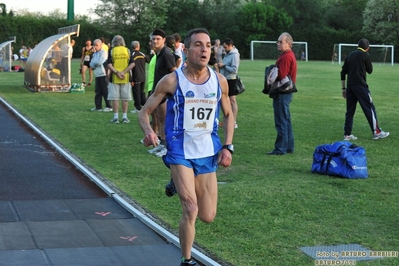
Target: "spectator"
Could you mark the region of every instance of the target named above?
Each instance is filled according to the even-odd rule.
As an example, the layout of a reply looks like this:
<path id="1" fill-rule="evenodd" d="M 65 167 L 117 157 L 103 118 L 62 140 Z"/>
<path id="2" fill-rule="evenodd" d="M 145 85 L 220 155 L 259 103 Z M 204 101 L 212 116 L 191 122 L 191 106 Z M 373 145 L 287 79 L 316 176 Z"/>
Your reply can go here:
<path id="1" fill-rule="evenodd" d="M 26 65 L 26 61 L 27 61 L 28 54 L 26 46 L 22 46 L 20 50 L 19 51 L 20 66 L 23 67 L 27 66 Z"/>
<path id="2" fill-rule="evenodd" d="M 145 64 L 149 62 L 145 54 L 140 51 L 140 44 L 138 41 L 134 41 L 131 43 L 131 47 L 133 50 L 131 56 L 135 65 L 131 71 L 132 72 L 131 79 L 131 83 L 134 103 L 135 109 L 130 112 L 133 113 L 138 113 L 146 101 L 146 95 L 144 91 L 146 74 L 145 71 L 146 66 Z"/>
<path id="3" fill-rule="evenodd" d="M 157 56 L 155 69 L 154 76 L 154 84 L 152 92 L 153 93 L 155 89 L 156 84 L 166 75 L 172 72 L 176 69 L 176 63 L 175 58 L 173 54 L 169 48 L 165 44 L 166 40 L 166 36 L 164 31 L 160 29 L 156 29 L 152 34 L 153 47 L 156 52 Z M 160 157 L 166 154 L 167 149 L 166 148 L 165 131 L 164 133 L 165 120 L 166 104 L 165 106 L 166 97 L 159 105 L 156 109 L 158 121 L 158 126 L 160 137 L 161 144 L 153 149 L 148 151 Z"/>
<path id="4" fill-rule="evenodd" d="M 149 57 L 151 58 L 149 63 L 148 70 L 147 81 L 147 85 L 148 97 L 150 97 L 152 90 L 154 86 L 154 79 L 156 60 L 157 56 L 153 44 L 152 39 L 152 35 L 151 33 L 149 43 L 150 49 L 150 53 Z M 154 132 L 158 133 L 158 120 L 157 115 L 155 110 L 151 114 L 151 122 Z"/>
<path id="5" fill-rule="evenodd" d="M 223 58 L 223 62 L 218 62 L 217 65 L 220 70 L 221 74 L 226 77 L 229 87 L 229 93 L 230 101 L 235 120 L 234 128 L 238 128 L 238 125 L 236 121 L 238 112 L 238 105 L 236 97 L 237 93 L 236 87 L 237 79 L 236 81 L 240 60 L 240 55 L 237 49 L 235 48 L 233 40 L 228 38 L 223 41 L 223 48 L 226 53 L 225 57 Z"/>
<path id="6" fill-rule="evenodd" d="M 185 62 L 184 45 L 181 41 L 181 38 L 179 34 L 177 33 L 172 34 L 173 38 L 174 36 L 175 42 L 175 52 L 173 52 L 181 58 L 181 61 L 178 67 L 178 68 L 182 66 L 183 66 L 184 62 Z"/>
<path id="7" fill-rule="evenodd" d="M 390 133 L 382 131 L 379 126 L 375 107 L 371 97 L 371 93 L 368 85 L 366 81 L 366 73 L 371 74 L 373 70 L 373 68 L 368 50 L 369 50 L 369 41 L 363 38 L 359 40 L 357 49 L 349 54 L 346 58 L 341 71 L 342 96 L 346 99 L 346 115 L 344 129 L 344 140 L 356 140 L 357 138 L 352 133 L 353 119 L 356 109 L 357 101 L 360 104 L 368 122 L 372 132 L 374 140 L 380 139 L 388 137 Z M 345 85 L 346 76 L 348 76 L 346 88 Z"/>
<path id="8" fill-rule="evenodd" d="M 105 39 L 104 37 L 100 37 L 99 39 L 101 40 L 102 44 L 102 50 L 104 50 L 107 54 L 108 56 L 109 50 L 109 46 L 106 44 Z M 107 62 L 105 62 L 104 67 L 107 74 L 106 76 L 107 88 L 109 83 L 108 77 L 110 76 L 110 75 L 107 64 Z"/>
<path id="9" fill-rule="evenodd" d="M 130 51 L 125 45 L 124 38 L 120 35 L 115 35 L 112 41 L 112 47 L 109 51 L 108 58 L 108 68 L 110 71 L 110 75 L 108 89 L 108 100 L 112 101 L 112 105 L 114 116 L 110 122 L 115 124 L 119 123 L 119 101 L 123 102 L 122 103 L 122 123 L 129 123 L 130 121 L 127 116 L 128 106 L 128 101 L 132 100 L 132 96 L 131 91 L 129 80 L 129 75 L 130 71 L 134 66 L 133 58 L 130 55 Z"/>
<path id="10" fill-rule="evenodd" d="M 68 42 L 62 45 L 61 49 L 61 53 L 60 72 L 61 72 L 60 79 L 62 83 L 69 83 L 70 74 L 69 72 L 70 60 L 72 59 L 73 53 L 73 47 L 75 44 L 75 40 L 71 39 L 69 43 Z"/>
<path id="11" fill-rule="evenodd" d="M 171 35 L 167 36 L 166 37 L 166 41 L 165 43 L 168 48 L 170 48 L 170 49 L 173 54 L 175 59 L 176 65 L 177 68 L 182 65 L 182 58 L 176 53 L 175 52 L 176 49 L 175 48 L 176 45 L 174 37 Z"/>
<path id="12" fill-rule="evenodd" d="M 294 153 L 294 140 L 290 112 L 290 104 L 293 98 L 293 92 L 276 93 L 273 97 L 274 120 L 277 133 L 277 137 L 275 143 L 275 147 L 273 151 L 267 153 L 267 155 L 283 155 L 287 153 Z M 280 55 L 276 62 L 276 66 L 278 67 L 278 75 L 277 80 L 281 80 L 289 75 L 294 83 L 296 82 L 297 65 L 295 56 L 291 48 L 293 43 L 293 39 L 289 33 L 285 32 L 278 37 L 277 46 Z"/>
<path id="13" fill-rule="evenodd" d="M 112 107 L 109 100 L 107 99 L 108 95 L 108 90 L 106 77 L 107 75 L 106 70 L 103 63 L 107 62 L 108 53 L 102 49 L 102 43 L 100 39 L 96 39 L 94 42 L 94 48 L 96 52 L 94 53 L 90 62 L 90 67 L 93 71 L 95 76 L 95 95 L 94 100 L 95 106 L 91 111 L 102 111 L 108 112 L 112 111 Z M 106 106 L 103 111 L 102 107 L 102 99 L 104 99 Z"/>
<path id="14" fill-rule="evenodd" d="M 225 51 L 223 47 L 220 43 L 220 39 L 216 39 L 213 48 L 215 59 L 215 65 L 214 63 L 215 70 L 219 72 L 218 64 L 216 63 L 220 62 L 223 62 L 223 56 L 225 55 Z"/>
<path id="15" fill-rule="evenodd" d="M 93 48 L 91 39 L 87 39 L 85 45 L 86 46 L 82 48 L 82 55 L 80 65 L 80 70 L 82 77 L 82 82 L 85 87 L 86 83 L 86 71 L 89 70 L 89 82 L 86 86 L 90 86 L 92 82 L 93 78 L 93 71 L 90 67 L 90 62 L 95 51 L 94 46 Z"/>

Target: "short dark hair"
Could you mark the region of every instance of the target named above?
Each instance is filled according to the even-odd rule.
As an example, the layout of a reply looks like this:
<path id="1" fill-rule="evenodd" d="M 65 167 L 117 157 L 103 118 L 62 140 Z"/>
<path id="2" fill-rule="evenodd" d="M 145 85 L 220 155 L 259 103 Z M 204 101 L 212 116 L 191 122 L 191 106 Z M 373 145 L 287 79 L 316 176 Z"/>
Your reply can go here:
<path id="1" fill-rule="evenodd" d="M 165 32 L 161 29 L 157 29 L 152 32 L 153 37 L 155 35 L 161 36 L 163 38 L 167 37 L 166 36 Z"/>
<path id="2" fill-rule="evenodd" d="M 358 47 L 359 47 L 365 50 L 369 48 L 369 44 L 370 45 L 368 40 L 364 38 L 363 38 L 359 40 L 358 43 Z"/>
<path id="3" fill-rule="evenodd" d="M 210 36 L 209 31 L 204 28 L 196 28 L 191 30 L 190 30 L 185 37 L 184 44 L 185 48 L 190 48 L 191 40 L 192 35 L 202 33 L 208 34 L 206 35 Z"/>
<path id="4" fill-rule="evenodd" d="M 222 42 L 225 43 L 227 45 L 234 45 L 234 43 L 232 39 L 231 38 L 227 38 Z"/>

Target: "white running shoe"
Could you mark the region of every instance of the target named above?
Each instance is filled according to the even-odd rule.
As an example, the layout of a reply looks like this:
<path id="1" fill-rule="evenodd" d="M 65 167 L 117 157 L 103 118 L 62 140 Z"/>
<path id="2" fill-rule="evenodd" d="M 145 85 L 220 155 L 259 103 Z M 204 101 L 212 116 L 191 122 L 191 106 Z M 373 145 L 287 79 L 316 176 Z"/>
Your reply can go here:
<path id="1" fill-rule="evenodd" d="M 139 110 L 135 109 L 129 112 L 135 114 L 141 112 Z"/>
<path id="2" fill-rule="evenodd" d="M 109 122 L 116 124 L 120 123 L 119 122 L 118 118 L 114 118 Z"/>
<path id="3" fill-rule="evenodd" d="M 122 123 L 130 123 L 130 120 L 126 117 L 127 118 L 122 118 Z"/>
<path id="4" fill-rule="evenodd" d="M 390 134 L 390 132 L 386 132 L 382 131 L 381 132 L 377 134 L 373 134 L 373 140 L 376 140 L 388 137 Z"/>
<path id="5" fill-rule="evenodd" d="M 167 149 L 165 146 L 161 151 L 155 154 L 156 156 L 161 157 L 167 154 Z"/>
<path id="6" fill-rule="evenodd" d="M 155 154 L 161 151 L 164 147 L 164 145 L 158 145 L 158 146 L 150 150 L 147 151 L 151 154 Z"/>
<path id="7" fill-rule="evenodd" d="M 113 109 L 108 107 L 107 107 L 103 109 L 103 112 L 109 112 L 113 111 Z"/>
<path id="8" fill-rule="evenodd" d="M 142 139 L 141 138 L 140 143 L 144 144 L 144 139 Z M 157 140 L 158 146 L 160 144 L 160 140 L 158 138 L 158 142 Z"/>
<path id="9" fill-rule="evenodd" d="M 344 135 L 344 141 L 357 140 L 357 137 L 351 134 L 352 135 Z"/>

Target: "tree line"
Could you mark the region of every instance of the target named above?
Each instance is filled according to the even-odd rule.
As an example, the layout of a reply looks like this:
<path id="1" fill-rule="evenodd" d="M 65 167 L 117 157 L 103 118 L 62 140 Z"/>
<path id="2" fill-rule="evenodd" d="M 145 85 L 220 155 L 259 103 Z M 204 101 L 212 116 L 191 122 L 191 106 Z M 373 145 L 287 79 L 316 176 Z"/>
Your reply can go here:
<path id="1" fill-rule="evenodd" d="M 287 31 L 292 35 L 295 41 L 308 41 L 309 60 L 330 60 L 334 44 L 341 43 L 356 43 L 362 37 L 368 38 L 372 44 L 387 44 L 394 45 L 397 49 L 399 42 L 399 17 L 398 0 L 239 0 L 126 0 L 100 0 L 99 4 L 87 12 L 94 14 L 95 18 L 85 16 L 75 17 L 75 21 L 66 21 L 66 15 L 56 10 L 48 14 L 33 14 L 26 10 L 8 10 L 4 4 L 0 4 L 1 13 L 0 22 L 0 40 L 7 40 L 11 36 L 18 37 L 15 45 L 18 49 L 23 45 L 34 45 L 49 36 L 56 34 L 59 27 L 63 27 L 75 24 L 81 24 L 80 36 L 77 40 L 74 56 L 79 58 L 86 39 L 104 37 L 110 42 L 115 34 L 123 35 L 127 44 L 134 40 L 141 41 L 144 52 L 148 49 L 147 45 L 150 33 L 157 28 L 163 28 L 167 34 L 178 33 L 183 37 L 192 28 L 203 27 L 209 30 L 212 39 L 224 39 L 228 37 L 232 39 L 239 50 L 242 58 L 250 58 L 250 41 L 255 40 L 276 40 L 281 33 Z M 399 60 L 398 52 L 395 52 L 395 61 Z"/>

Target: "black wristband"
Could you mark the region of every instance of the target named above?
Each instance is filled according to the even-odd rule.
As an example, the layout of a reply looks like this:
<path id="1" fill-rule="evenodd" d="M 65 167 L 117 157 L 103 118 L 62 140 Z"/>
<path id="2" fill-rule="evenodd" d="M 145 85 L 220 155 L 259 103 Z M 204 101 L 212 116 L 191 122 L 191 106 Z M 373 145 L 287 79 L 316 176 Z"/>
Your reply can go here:
<path id="1" fill-rule="evenodd" d="M 346 90 L 345 86 L 344 88 L 343 86 L 342 90 Z"/>

